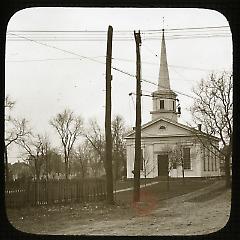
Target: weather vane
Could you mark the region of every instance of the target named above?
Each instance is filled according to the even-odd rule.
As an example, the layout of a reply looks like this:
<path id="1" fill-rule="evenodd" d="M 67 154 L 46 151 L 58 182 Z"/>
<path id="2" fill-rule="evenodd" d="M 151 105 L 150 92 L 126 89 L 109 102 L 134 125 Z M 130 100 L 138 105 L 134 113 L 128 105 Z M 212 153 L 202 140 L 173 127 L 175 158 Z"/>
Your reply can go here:
<path id="1" fill-rule="evenodd" d="M 163 18 L 163 32 L 164 30 L 164 16 Z"/>

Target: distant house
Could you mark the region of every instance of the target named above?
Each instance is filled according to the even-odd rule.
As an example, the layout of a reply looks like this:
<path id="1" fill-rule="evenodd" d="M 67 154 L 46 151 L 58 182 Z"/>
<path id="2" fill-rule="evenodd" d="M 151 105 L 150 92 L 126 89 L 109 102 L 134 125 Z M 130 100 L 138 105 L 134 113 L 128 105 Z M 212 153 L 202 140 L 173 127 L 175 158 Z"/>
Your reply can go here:
<path id="1" fill-rule="evenodd" d="M 216 149 L 203 145 L 199 139 L 210 138 L 212 143 L 218 148 L 219 143 L 219 139 L 213 136 L 205 135 L 200 129 L 196 130 L 185 125 L 178 123 L 177 103 L 177 94 L 171 90 L 169 77 L 164 34 L 164 30 L 163 30 L 161 51 L 160 64 L 160 68 L 158 84 L 158 89 L 152 93 L 153 109 L 150 113 L 152 116 L 152 120 L 141 127 L 141 138 L 142 158 L 140 159 L 141 177 L 153 178 L 162 176 L 179 177 L 183 176 L 182 165 L 184 168 L 184 177 L 201 177 L 220 176 L 220 162 Z M 133 178 L 135 147 L 135 130 L 132 130 L 125 136 L 127 153 L 127 178 Z M 178 146 L 181 150 L 182 162 L 184 164 L 178 164 L 173 161 L 173 152 Z"/>
<path id="2" fill-rule="evenodd" d="M 31 177 L 31 173 L 29 167 L 26 163 L 18 161 L 19 162 L 12 163 L 14 164 L 9 164 L 9 170 L 12 180 L 16 180 L 29 178 Z"/>

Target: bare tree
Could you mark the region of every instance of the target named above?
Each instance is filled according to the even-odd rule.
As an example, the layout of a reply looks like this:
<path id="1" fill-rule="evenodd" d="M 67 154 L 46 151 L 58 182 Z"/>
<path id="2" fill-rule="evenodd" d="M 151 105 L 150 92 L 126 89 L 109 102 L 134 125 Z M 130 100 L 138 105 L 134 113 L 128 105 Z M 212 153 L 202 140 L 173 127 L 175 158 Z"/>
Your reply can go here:
<path id="1" fill-rule="evenodd" d="M 5 122 L 9 117 L 10 116 L 6 114 L 6 110 L 10 111 L 14 106 L 15 105 L 15 101 L 11 99 L 10 95 L 6 95 L 5 100 L 4 106 L 5 108 Z"/>
<path id="2" fill-rule="evenodd" d="M 6 178 L 6 182 L 9 182 L 9 178 L 8 159 L 8 148 L 11 144 L 16 143 L 22 138 L 30 134 L 31 131 L 27 125 L 27 120 L 23 118 L 24 119 L 19 120 L 15 118 L 12 117 L 10 112 L 13 107 L 14 107 L 15 103 L 15 101 L 11 100 L 10 96 L 8 94 L 5 99 L 5 137 L 4 142 L 5 140 L 4 158 L 5 166 Z"/>
<path id="3" fill-rule="evenodd" d="M 47 151 L 47 160 L 48 166 L 46 167 L 45 165 L 46 172 L 47 170 L 50 176 L 51 174 L 54 179 L 57 173 L 58 178 L 61 176 L 59 175 L 63 173 L 62 169 L 63 171 L 64 167 L 64 163 L 62 162 L 61 155 L 57 152 L 59 152 L 57 149 L 51 148 Z"/>
<path id="4" fill-rule="evenodd" d="M 47 180 L 48 180 L 49 174 L 51 170 L 50 168 L 51 152 L 50 142 L 46 134 L 45 135 L 45 136 L 38 135 L 39 144 L 40 142 L 41 144 L 40 149 L 42 158 L 43 158 L 45 168 L 44 169 L 45 175 Z"/>
<path id="5" fill-rule="evenodd" d="M 99 169 L 102 164 L 105 170 L 106 169 L 105 160 L 105 139 L 103 131 L 99 125 L 96 120 L 90 120 L 90 126 L 88 130 L 84 133 L 84 135 L 91 145 L 93 149 L 96 154 L 96 157 L 94 165 Z"/>
<path id="6" fill-rule="evenodd" d="M 70 155 L 73 148 L 73 146 L 78 136 L 79 137 L 80 136 L 82 132 L 83 122 L 82 118 L 79 116 L 75 116 L 73 112 L 73 111 L 66 109 L 61 113 L 57 114 L 57 116 L 50 121 L 50 123 L 56 130 L 61 140 L 61 141 L 63 148 L 64 153 L 65 173 L 65 178 L 67 179 L 69 178 L 70 168 L 70 164 L 69 159 L 70 161 Z"/>
<path id="7" fill-rule="evenodd" d="M 113 158 L 114 172 L 115 180 L 118 180 L 120 176 L 120 174 L 125 174 L 126 172 L 126 148 L 124 140 L 124 134 L 126 133 L 126 129 L 124 125 L 124 121 L 122 117 L 118 115 L 117 115 L 113 118 L 112 125 L 112 129 L 113 149 Z M 120 172 L 122 168 L 122 173 L 120 173 Z"/>
<path id="8" fill-rule="evenodd" d="M 205 147 L 209 149 L 214 155 L 215 151 L 210 150 L 215 149 L 218 153 L 224 157 L 225 163 L 225 169 L 226 187 L 230 187 L 230 162 L 232 150 L 233 117 L 232 113 L 233 109 L 233 97 L 232 99 L 233 90 L 232 73 L 224 72 L 221 74 L 216 74 L 212 73 L 209 78 L 201 81 L 193 91 L 196 95 L 193 105 L 191 109 L 192 115 L 195 123 L 202 125 L 202 130 L 205 134 L 204 135 L 198 134 L 197 135 L 199 139 Z M 227 151 L 221 151 L 218 145 L 216 145 L 216 140 L 211 136 L 215 136 L 219 138 L 222 146 Z"/>
<path id="9" fill-rule="evenodd" d="M 92 159 L 91 152 L 92 150 L 89 145 L 90 144 L 87 140 L 78 146 L 73 155 L 74 155 L 74 161 L 75 165 L 80 172 L 82 180 L 83 179 L 86 179 L 84 178 L 88 175 L 88 171 L 89 163 L 90 163 Z M 94 167 L 93 169 L 95 170 L 96 168 Z"/>
<path id="10" fill-rule="evenodd" d="M 184 159 L 184 152 L 183 154 L 184 145 L 180 142 L 178 143 L 176 143 L 173 148 L 169 151 L 169 171 L 171 171 L 173 169 L 178 169 L 176 168 L 181 167 L 183 182 L 184 184 L 185 182 L 184 180 L 185 176 Z"/>
<path id="11" fill-rule="evenodd" d="M 40 180 L 41 173 L 44 162 L 43 150 L 42 149 L 44 144 L 42 139 L 40 135 L 33 136 L 35 135 L 31 134 L 31 136 L 28 136 L 24 138 L 19 139 L 18 143 L 24 150 L 27 157 L 25 161 L 26 162 L 27 162 L 30 168 L 31 168 L 35 179 L 38 181 Z"/>
<path id="12" fill-rule="evenodd" d="M 36 197 L 37 201 L 39 201 L 40 187 L 40 178 L 42 174 L 43 170 L 44 162 L 44 152 L 43 150 L 44 146 L 44 142 L 43 138 L 39 135 L 40 134 L 36 135 L 31 134 L 31 136 L 28 136 L 24 138 L 19 139 L 19 140 L 18 144 L 24 149 L 28 157 L 24 160 L 26 161 L 30 169 L 32 170 L 34 178 L 36 181 Z"/>
<path id="13" fill-rule="evenodd" d="M 126 172 L 126 151 L 125 147 L 124 138 L 125 128 L 123 118 L 118 115 L 113 118 L 112 125 L 113 155 L 114 173 L 115 179 L 119 179 L 120 171 L 121 168 L 123 168 L 123 172 Z M 96 120 L 90 120 L 89 125 L 90 125 L 88 129 L 84 134 L 85 137 L 90 144 L 91 144 L 92 148 L 96 155 L 94 159 L 91 158 L 90 163 L 91 167 L 97 167 L 96 171 L 94 170 L 92 171 L 97 173 L 97 171 L 101 169 L 102 165 L 103 166 L 105 170 L 105 141 L 104 132 L 101 128 Z"/>

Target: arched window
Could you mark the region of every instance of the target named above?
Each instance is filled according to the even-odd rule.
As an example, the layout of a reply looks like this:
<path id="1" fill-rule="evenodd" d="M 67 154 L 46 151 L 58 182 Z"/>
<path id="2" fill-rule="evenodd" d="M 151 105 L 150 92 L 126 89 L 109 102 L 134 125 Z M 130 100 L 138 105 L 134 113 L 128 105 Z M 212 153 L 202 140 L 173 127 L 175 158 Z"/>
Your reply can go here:
<path id="1" fill-rule="evenodd" d="M 165 130 L 166 128 L 166 127 L 162 125 L 158 128 L 161 130 Z"/>

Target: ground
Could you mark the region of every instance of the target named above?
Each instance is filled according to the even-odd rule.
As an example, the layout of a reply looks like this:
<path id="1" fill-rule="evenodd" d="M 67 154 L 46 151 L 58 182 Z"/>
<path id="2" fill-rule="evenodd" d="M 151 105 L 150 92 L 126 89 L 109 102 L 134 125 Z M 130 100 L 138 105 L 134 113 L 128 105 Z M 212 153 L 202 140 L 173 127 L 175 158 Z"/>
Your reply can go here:
<path id="1" fill-rule="evenodd" d="M 227 222 L 230 214 L 231 190 L 224 190 L 224 181 L 217 181 L 186 184 L 184 188 L 183 183 L 173 183 L 170 187 L 170 191 L 160 191 L 161 194 L 156 194 L 156 189 L 160 189 L 161 186 L 166 186 L 166 184 L 157 184 L 141 189 L 141 196 L 142 202 L 135 204 L 125 202 L 127 194 L 131 195 L 131 191 L 126 191 L 124 194 L 119 192 L 117 196 L 117 204 L 114 206 L 109 206 L 104 203 L 79 204 L 75 204 L 63 206 L 56 206 L 14 210 L 9 208 L 8 213 L 9 220 L 15 228 L 28 232 L 34 233 L 53 234 L 110 235 L 177 235 L 182 234 L 186 235 L 211 233 L 221 229 Z M 188 191 L 182 191 L 187 186 Z M 180 189 L 177 195 L 175 189 Z M 182 196 L 181 193 L 186 192 Z"/>

